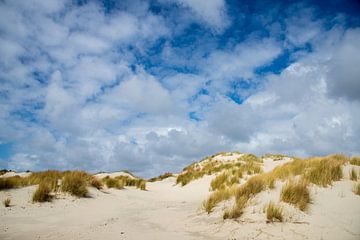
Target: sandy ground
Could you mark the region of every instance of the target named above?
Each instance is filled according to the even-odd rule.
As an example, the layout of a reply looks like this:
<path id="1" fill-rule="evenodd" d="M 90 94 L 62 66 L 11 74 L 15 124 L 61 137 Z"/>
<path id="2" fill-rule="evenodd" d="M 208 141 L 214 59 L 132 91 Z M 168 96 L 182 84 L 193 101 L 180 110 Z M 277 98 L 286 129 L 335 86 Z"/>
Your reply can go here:
<path id="1" fill-rule="evenodd" d="M 208 215 L 201 210 L 201 203 L 209 194 L 209 183 L 214 176 L 206 176 L 183 187 L 175 186 L 175 178 L 169 178 L 162 181 L 147 184 L 148 191 L 143 191 L 133 188 L 122 190 L 111 189 L 102 191 L 91 189 L 91 198 L 79 199 L 68 196 L 60 195 L 52 203 L 34 204 L 30 202 L 31 196 L 36 186 L 0 192 L 0 200 L 11 196 L 12 204 L 11 208 L 0 207 L 0 239 L 148 239 L 343 239 L 360 239 L 360 198 L 351 191 L 354 183 L 346 178 L 351 167 L 347 166 L 343 169 L 346 174 L 344 180 L 334 183 L 332 187 L 326 188 L 312 187 L 311 192 L 313 200 L 308 211 L 304 213 L 282 202 L 287 223 L 266 223 L 266 217 L 263 209 L 269 200 L 278 201 L 282 183 L 278 182 L 275 190 L 263 192 L 254 198 L 242 217 L 237 220 L 222 220 L 222 211 L 230 202 L 221 203 L 214 212 Z M 269 162 L 264 163 L 270 170 L 280 162 Z"/>

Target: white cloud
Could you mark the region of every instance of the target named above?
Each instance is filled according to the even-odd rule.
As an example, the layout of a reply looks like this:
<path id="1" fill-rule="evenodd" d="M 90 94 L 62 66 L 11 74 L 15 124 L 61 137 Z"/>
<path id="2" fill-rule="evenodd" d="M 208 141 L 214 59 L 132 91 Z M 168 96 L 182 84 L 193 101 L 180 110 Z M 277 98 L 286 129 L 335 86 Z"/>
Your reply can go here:
<path id="1" fill-rule="evenodd" d="M 355 100 L 360 101 L 360 70 L 359 66 L 360 60 L 360 45 L 359 41 L 360 37 L 360 29 L 352 29 L 347 31 L 339 45 L 335 51 L 333 56 L 328 65 L 329 71 L 327 76 L 328 80 L 327 82 L 328 86 L 329 94 L 336 97 L 344 97 L 350 100 Z"/>
<path id="2" fill-rule="evenodd" d="M 149 11 L 149 3 L 138 1 L 121 10 L 105 13 L 103 7 L 95 1 L 76 7 L 70 1 L 1 1 L 0 6 L 0 82 L 0 143 L 12 142 L 15 154 L 8 159 L 9 167 L 23 170 L 30 169 L 37 170 L 49 168 L 67 169 L 78 168 L 95 171 L 129 169 L 143 176 L 148 176 L 166 171 L 178 171 L 185 165 L 217 151 L 237 150 L 257 153 L 280 152 L 297 155 L 324 154 L 335 152 L 358 153 L 360 129 L 359 118 L 359 74 L 357 65 L 360 39 L 359 29 L 344 30 L 340 25 L 326 31 L 321 26 L 321 21 L 299 14 L 285 22 L 285 40 L 271 34 L 263 39 L 256 34 L 244 37 L 244 41 L 233 42 L 219 48 L 214 32 L 220 34 L 229 24 L 225 1 L 179 1 L 182 7 L 174 10 L 188 13 L 180 16 L 181 23 L 171 22 L 174 15 L 164 16 Z M 313 52 L 302 51 L 302 58 L 291 56 L 293 63 L 277 75 L 257 75 L 256 69 L 269 64 L 286 49 L 291 52 L 298 46 L 306 43 L 313 45 Z M 208 25 L 206 38 L 193 45 L 191 41 L 174 44 L 173 40 L 195 19 Z M 237 104 L 225 95 L 232 90 L 229 83 L 242 78 L 251 85 L 249 89 L 236 89 L 236 93 L 245 98 L 243 104 Z M 152 45 L 160 39 L 166 46 Z M 200 120 L 188 116 L 192 111 Z M 154 48 L 160 48 L 154 56 Z M 305 25 L 311 27 L 306 33 Z M 193 65 L 195 70 L 187 72 Z M 259 88 L 252 86 L 255 81 Z M 192 18 L 184 20 L 184 15 Z M 182 49 L 182 45 L 191 45 Z"/>
<path id="3" fill-rule="evenodd" d="M 232 49 L 221 51 L 216 51 L 211 54 L 204 66 L 204 69 L 208 75 L 215 79 L 221 80 L 235 78 L 249 78 L 254 77 L 254 70 L 258 67 L 262 66 L 265 64 L 269 63 L 281 53 L 281 48 L 277 42 L 271 39 L 265 39 L 261 40 L 253 39 L 247 39 L 246 41 L 238 44 Z"/>
<path id="4" fill-rule="evenodd" d="M 184 6 L 189 7 L 192 11 L 198 15 L 201 20 L 202 21 L 208 24 L 216 30 L 221 31 L 225 28 L 226 28 L 229 23 L 228 17 L 226 11 L 226 2 L 223 0 L 210 0 L 206 1 L 198 0 L 178 0 L 179 3 Z"/>

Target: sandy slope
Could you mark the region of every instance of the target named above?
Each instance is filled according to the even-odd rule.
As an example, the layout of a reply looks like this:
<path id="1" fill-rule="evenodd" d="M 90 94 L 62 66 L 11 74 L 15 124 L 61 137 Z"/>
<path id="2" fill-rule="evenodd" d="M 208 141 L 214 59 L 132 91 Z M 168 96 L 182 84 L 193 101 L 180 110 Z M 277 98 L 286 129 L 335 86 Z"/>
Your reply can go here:
<path id="1" fill-rule="evenodd" d="M 265 215 L 263 211 L 264 206 L 270 199 L 278 201 L 280 189 L 282 183 L 278 182 L 276 190 L 263 192 L 252 200 L 244 215 L 237 221 L 232 220 L 222 221 L 222 210 L 230 202 L 220 204 L 210 216 L 200 209 L 201 203 L 208 195 L 209 183 L 214 176 L 207 176 L 183 187 L 175 186 L 175 178 L 169 178 L 162 181 L 147 184 L 148 191 L 142 191 L 131 188 L 123 190 L 107 190 L 103 192 L 91 189 L 92 198 L 78 199 L 68 196 L 60 196 L 51 203 L 33 204 L 29 201 L 35 186 L 0 192 L 0 200 L 11 195 L 13 207 L 9 208 L 0 207 L 0 239 L 148 239 L 360 239 L 360 197 L 355 195 L 351 190 L 353 183 L 347 179 L 336 183 L 330 188 L 312 187 L 313 202 L 307 214 L 305 214 L 286 204 L 283 204 L 286 214 L 287 222 L 267 224 Z M 276 164 L 281 164 L 277 161 L 272 163 L 270 161 L 264 164 L 270 169 Z M 343 170 L 348 173 L 349 166 Z"/>

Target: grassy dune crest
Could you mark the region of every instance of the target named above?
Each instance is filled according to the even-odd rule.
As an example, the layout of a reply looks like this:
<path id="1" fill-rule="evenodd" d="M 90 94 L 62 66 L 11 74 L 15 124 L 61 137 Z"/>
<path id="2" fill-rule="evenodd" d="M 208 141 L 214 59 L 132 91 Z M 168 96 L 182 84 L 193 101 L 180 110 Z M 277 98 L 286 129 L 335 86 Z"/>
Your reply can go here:
<path id="1" fill-rule="evenodd" d="M 322 157 L 315 157 L 302 160 L 297 158 L 290 162 L 277 167 L 270 172 L 266 173 L 260 173 L 252 177 L 245 183 L 237 187 L 236 191 L 228 191 L 227 179 L 231 178 L 230 172 L 225 172 L 213 180 L 211 184 L 211 189 L 218 189 L 213 193 L 204 202 L 206 212 L 210 213 L 215 206 L 222 201 L 235 197 L 235 204 L 231 209 L 227 209 L 224 214 L 224 219 L 231 218 L 236 218 L 240 216 L 247 202 L 257 194 L 266 189 L 274 189 L 276 181 L 287 181 L 281 192 L 281 200 L 288 203 L 293 204 L 303 211 L 306 209 L 311 200 L 308 187 L 310 183 L 323 187 L 331 185 L 333 181 L 339 181 L 342 177 L 342 166 L 351 160 L 344 155 L 338 154 Z M 290 180 L 295 177 L 299 178 L 297 181 Z"/>

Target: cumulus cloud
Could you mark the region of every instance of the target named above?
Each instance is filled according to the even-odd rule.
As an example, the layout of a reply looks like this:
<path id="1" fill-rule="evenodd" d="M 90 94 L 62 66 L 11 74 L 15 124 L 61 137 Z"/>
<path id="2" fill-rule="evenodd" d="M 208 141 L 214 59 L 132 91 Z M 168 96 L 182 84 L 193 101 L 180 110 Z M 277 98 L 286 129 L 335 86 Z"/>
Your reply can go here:
<path id="1" fill-rule="evenodd" d="M 179 4 L 189 8 L 199 17 L 201 21 L 206 23 L 208 24 L 216 30 L 221 31 L 225 29 L 229 23 L 229 21 L 227 15 L 226 4 L 224 0 L 212 0 L 208 1 L 194 0 L 178 0 Z"/>
<path id="2" fill-rule="evenodd" d="M 12 144 L 12 154 L 2 160 L 7 167 L 19 170 L 66 169 L 76 168 L 94 171 L 128 169 L 144 177 L 167 171 L 179 171 L 187 164 L 218 151 L 240 150 L 257 153 L 278 152 L 301 156 L 344 152 L 350 154 L 359 153 L 360 146 L 356 138 L 360 135 L 359 76 L 358 63 L 360 35 L 358 27 L 348 28 L 335 15 L 331 21 L 335 22 L 331 28 L 324 28 L 327 19 L 319 18 L 311 7 L 291 6 L 286 10 L 293 14 L 278 23 L 277 31 L 267 31 L 268 26 L 261 30 L 247 32 L 230 22 L 238 16 L 231 15 L 226 1 L 200 1 L 180 0 L 175 4 L 164 0 L 153 3 L 142 1 L 127 1 L 116 3 L 114 9 L 109 9 L 100 1 L 90 1 L 79 6 L 72 1 L 0 1 L 0 144 Z M 241 101 L 234 100 L 230 94 L 236 95 Z"/>
<path id="3" fill-rule="evenodd" d="M 360 37 L 360 29 L 351 29 L 346 32 L 341 41 L 335 50 L 333 56 L 328 64 L 329 71 L 328 74 L 328 86 L 329 94 L 335 97 L 342 97 L 346 98 L 350 100 L 355 100 L 360 101 L 360 68 L 357 66 L 360 61 L 360 45 L 359 41 Z"/>

